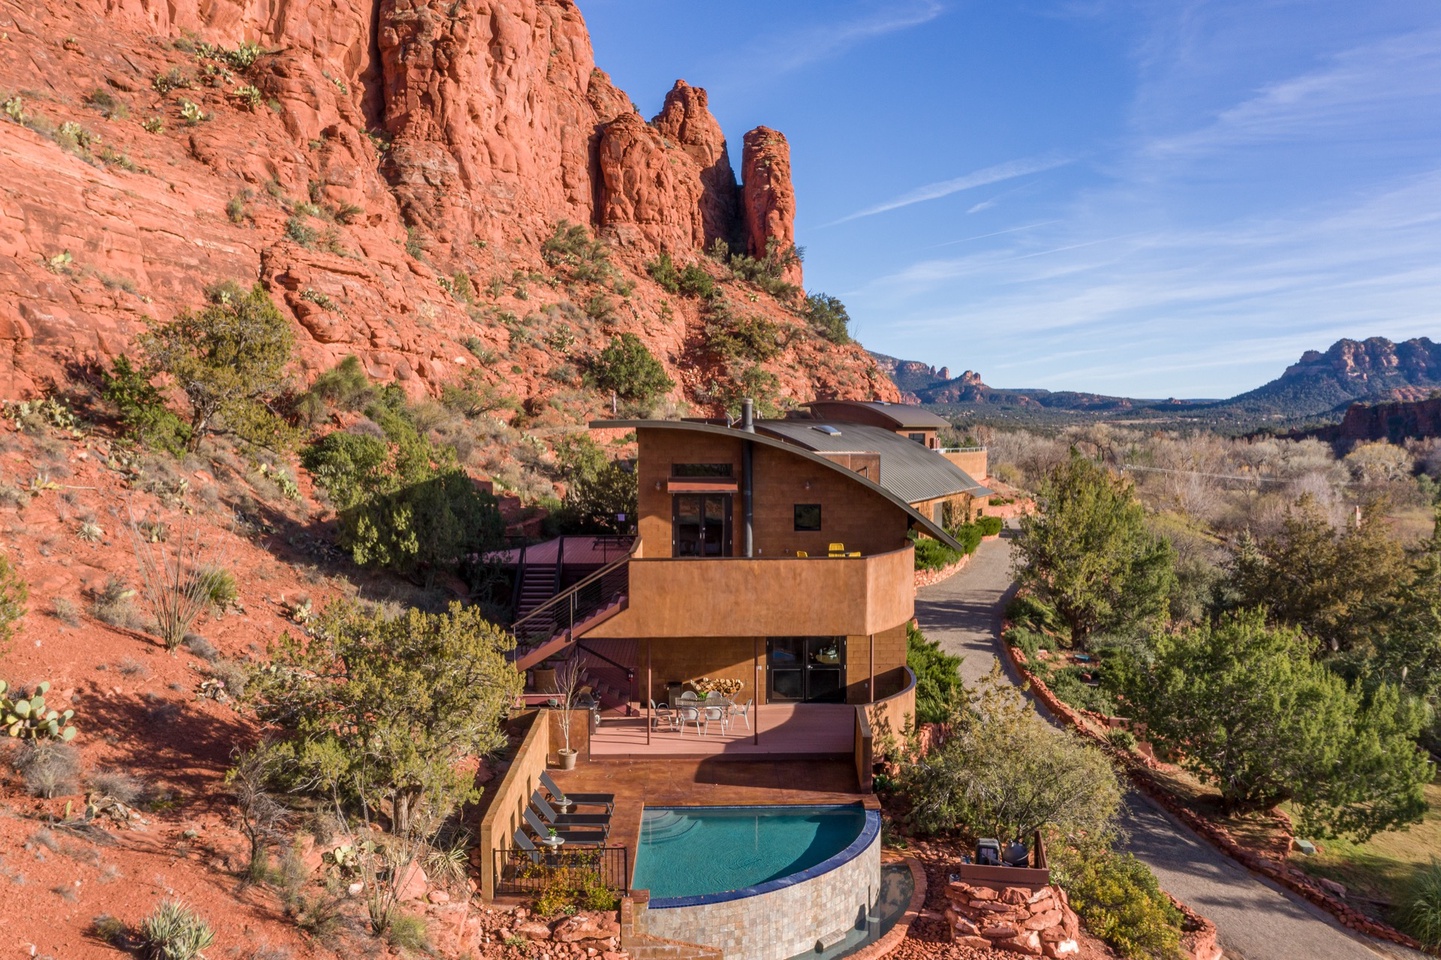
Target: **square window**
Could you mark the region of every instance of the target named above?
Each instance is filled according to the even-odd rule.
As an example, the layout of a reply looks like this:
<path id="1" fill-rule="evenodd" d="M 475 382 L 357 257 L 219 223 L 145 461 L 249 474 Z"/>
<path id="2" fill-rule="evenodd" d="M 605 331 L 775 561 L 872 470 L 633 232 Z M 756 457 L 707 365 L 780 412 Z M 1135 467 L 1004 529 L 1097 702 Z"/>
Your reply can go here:
<path id="1" fill-rule="evenodd" d="M 822 530 L 821 521 L 821 504 L 795 504 L 794 509 L 794 531 L 818 531 Z"/>

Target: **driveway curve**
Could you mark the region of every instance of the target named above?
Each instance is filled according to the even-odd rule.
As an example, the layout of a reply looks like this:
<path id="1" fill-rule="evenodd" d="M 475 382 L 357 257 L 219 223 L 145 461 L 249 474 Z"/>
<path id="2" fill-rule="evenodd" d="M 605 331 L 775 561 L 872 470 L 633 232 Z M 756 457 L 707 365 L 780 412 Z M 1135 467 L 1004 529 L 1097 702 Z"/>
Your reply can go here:
<path id="1" fill-rule="evenodd" d="M 1129 836 L 1127 848 L 1154 870 L 1164 888 L 1216 923 L 1220 945 L 1231 960 L 1374 960 L 1379 957 L 1419 958 L 1423 955 L 1393 944 L 1370 941 L 1346 929 L 1313 905 L 1253 874 L 1205 842 L 1137 791 L 1127 792 L 1121 822 Z M 999 662 L 999 640 L 1004 609 L 1015 589 L 1010 570 L 1012 529 L 1005 530 L 999 540 L 983 543 L 968 565 L 949 580 L 917 591 L 916 616 L 922 631 L 946 651 L 963 657 L 960 673 L 969 685 L 979 681 Z M 1020 678 L 1009 670 L 1012 683 Z"/>

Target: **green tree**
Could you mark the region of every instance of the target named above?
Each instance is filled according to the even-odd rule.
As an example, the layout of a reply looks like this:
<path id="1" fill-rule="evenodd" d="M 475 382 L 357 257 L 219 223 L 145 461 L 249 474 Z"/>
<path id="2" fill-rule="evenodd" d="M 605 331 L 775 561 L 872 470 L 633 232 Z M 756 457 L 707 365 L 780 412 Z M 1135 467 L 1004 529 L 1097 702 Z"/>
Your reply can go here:
<path id="1" fill-rule="evenodd" d="M 15 625 L 26 613 L 26 602 L 28 598 L 28 586 L 20 577 L 6 555 L 0 551 L 0 656 L 6 652 L 14 635 Z"/>
<path id="2" fill-rule="evenodd" d="M 438 569 L 495 547 L 503 540 L 504 527 L 494 496 L 480 489 L 456 461 L 453 448 L 434 444 L 418 430 L 400 392 L 389 390 L 366 411 L 385 433 L 385 439 L 342 432 L 330 433 L 302 451 L 301 461 L 327 493 L 338 513 L 340 541 L 358 564 L 386 568 L 409 574 L 421 571 L 430 582 Z"/>
<path id="3" fill-rule="evenodd" d="M 638 489 L 635 473 L 619 461 L 612 461 L 588 435 L 575 435 L 564 439 L 558 444 L 557 456 L 561 477 L 567 487 L 558 522 L 562 533 L 626 533 L 636 522 Z M 625 521 L 616 519 L 623 514 Z"/>
<path id="4" fill-rule="evenodd" d="M 942 746 L 902 769 L 901 788 L 911 805 L 909 821 L 925 833 L 962 828 L 975 835 L 1026 839 L 1043 827 L 1067 838 L 1107 833 L 1122 800 L 1119 781 L 1106 755 L 1067 732 L 1055 730 L 1037 715 L 1023 695 L 996 672 L 991 675 L 971 701 L 958 703 L 951 716 L 951 733 Z"/>
<path id="5" fill-rule="evenodd" d="M 663 366 L 634 333 L 623 333 L 615 337 L 597 356 L 591 366 L 591 376 L 595 385 L 603 389 L 614 391 L 623 399 L 645 403 L 675 387 L 674 381 L 667 375 Z"/>
<path id="6" fill-rule="evenodd" d="M 134 365 L 127 356 L 123 354 L 116 358 L 110 371 L 102 374 L 102 389 L 105 399 L 115 406 L 123 423 L 131 435 L 149 447 L 162 449 L 174 456 L 181 454 L 191 442 L 192 429 L 167 406 L 161 393 L 152 383 L 149 374 Z"/>
<path id="7" fill-rule="evenodd" d="M 1144 511 L 1126 480 L 1111 477 L 1105 469 L 1073 450 L 1068 460 L 1049 471 L 1036 497 L 1037 512 L 1022 518 L 1014 562 L 1018 581 L 1052 606 L 1069 629 L 1071 644 L 1083 648 L 1094 630 L 1131 628 L 1164 615 L 1174 583 L 1172 550 L 1168 541 L 1148 531 Z"/>
<path id="8" fill-rule="evenodd" d="M 1154 639 L 1153 656 L 1122 652 L 1108 661 L 1106 676 L 1133 718 L 1146 724 L 1150 739 L 1179 753 L 1184 764 L 1218 787 L 1225 811 L 1266 809 L 1289 799 L 1296 803 L 1308 828 L 1323 835 L 1347 834 L 1362 841 L 1376 832 L 1419 821 L 1426 808 L 1422 789 L 1432 776 L 1429 762 L 1412 742 L 1424 718 L 1418 702 L 1403 697 L 1394 686 L 1381 685 L 1365 696 L 1311 656 L 1311 642 L 1295 627 L 1268 627 L 1260 610 L 1227 615 L 1217 625 L 1204 624 Z"/>
<path id="9" fill-rule="evenodd" d="M 1422 545 L 1413 562 L 1410 574 L 1397 586 L 1377 617 L 1365 651 L 1358 659 L 1357 672 L 1379 681 L 1396 684 L 1408 692 L 1426 699 L 1434 708 L 1441 699 L 1441 514 L 1438 514 L 1436 527 L 1432 537 Z"/>
<path id="10" fill-rule="evenodd" d="M 843 345 L 851 342 L 849 330 L 850 318 L 844 303 L 836 297 L 821 293 L 807 295 L 805 303 L 805 315 L 811 326 L 824 338 L 834 343 Z"/>
<path id="11" fill-rule="evenodd" d="M 1233 553 L 1227 585 L 1234 608 L 1261 607 L 1273 623 L 1298 626 L 1320 647 L 1335 652 L 1353 651 L 1379 630 L 1385 630 L 1386 600 L 1405 577 L 1405 553 L 1383 524 L 1378 504 L 1364 511 L 1361 523 L 1337 531 L 1308 494 L 1288 510 L 1279 532 L 1258 542 L 1243 537 Z"/>
<path id="12" fill-rule="evenodd" d="M 153 370 L 168 375 L 189 400 L 191 411 L 189 446 L 193 450 L 203 437 L 221 426 L 248 442 L 272 445 L 287 434 L 285 424 L 270 407 L 284 388 L 293 347 L 292 329 L 259 283 L 246 292 L 232 282 L 212 288 L 207 294 L 209 304 L 200 312 L 185 311 L 168 324 L 154 324 L 138 339 Z"/>
<path id="13" fill-rule="evenodd" d="M 269 649 L 271 664 L 257 669 L 246 688 L 246 697 L 262 720 L 278 725 L 290 738 L 275 745 L 275 761 L 292 785 L 339 803 L 359 803 L 364 812 L 384 811 L 395 833 L 407 836 L 479 795 L 470 773 L 457 768 L 461 760 L 494 750 L 506 741 L 500 723 L 521 687 L 521 678 L 504 656 L 515 641 L 507 631 L 484 620 L 476 609 L 453 603 L 443 615 L 413 609 L 395 618 L 344 599 L 326 608 L 304 639 L 287 635 Z"/>

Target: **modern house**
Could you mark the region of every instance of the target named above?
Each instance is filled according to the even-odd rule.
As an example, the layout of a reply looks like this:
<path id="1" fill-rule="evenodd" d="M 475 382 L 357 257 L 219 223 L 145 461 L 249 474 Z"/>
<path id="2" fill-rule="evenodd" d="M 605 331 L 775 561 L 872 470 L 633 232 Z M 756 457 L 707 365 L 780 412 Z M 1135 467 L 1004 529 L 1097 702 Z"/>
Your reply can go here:
<path id="1" fill-rule="evenodd" d="M 944 525 L 969 518 L 987 490 L 933 445 L 939 419 L 890 404 L 812 403 L 810 417 L 749 421 L 600 421 L 593 430 L 634 432 L 638 447 L 636 536 L 622 555 L 614 541 L 574 544 L 519 579 L 554 584 L 560 593 L 531 607 L 516 623 L 521 670 L 576 652 L 585 657 L 606 707 L 664 701 L 677 687 L 701 677 L 739 681 L 737 701 L 875 703 L 906 688 L 906 625 L 914 613 L 913 535 L 932 537 L 957 547 Z M 567 577 L 565 556 L 578 548 L 594 562 Z M 603 565 L 595 550 L 611 551 Z"/>

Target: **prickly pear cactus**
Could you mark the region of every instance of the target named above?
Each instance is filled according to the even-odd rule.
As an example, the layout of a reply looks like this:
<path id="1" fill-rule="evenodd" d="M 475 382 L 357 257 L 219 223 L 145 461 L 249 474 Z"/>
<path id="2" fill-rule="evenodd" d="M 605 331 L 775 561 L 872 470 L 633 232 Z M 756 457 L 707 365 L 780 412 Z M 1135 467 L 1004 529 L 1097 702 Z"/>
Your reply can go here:
<path id="1" fill-rule="evenodd" d="M 76 729 L 68 723 L 74 716 L 74 710 L 59 711 L 46 709 L 45 695 L 50 687 L 49 681 L 40 683 L 31 695 L 22 689 L 16 689 L 14 696 L 9 696 L 10 689 L 6 681 L 0 680 L 0 727 L 6 735 L 14 738 L 37 739 L 53 739 L 68 742 L 76 736 Z"/>

